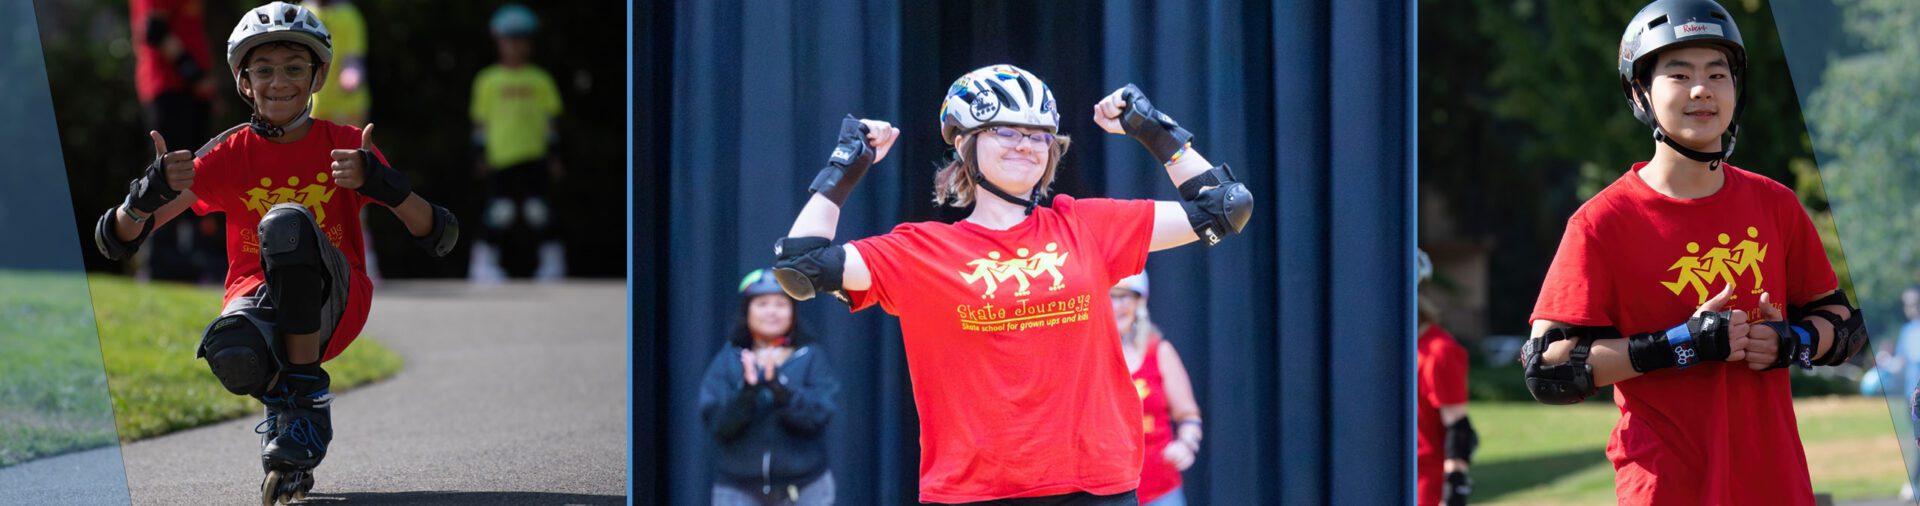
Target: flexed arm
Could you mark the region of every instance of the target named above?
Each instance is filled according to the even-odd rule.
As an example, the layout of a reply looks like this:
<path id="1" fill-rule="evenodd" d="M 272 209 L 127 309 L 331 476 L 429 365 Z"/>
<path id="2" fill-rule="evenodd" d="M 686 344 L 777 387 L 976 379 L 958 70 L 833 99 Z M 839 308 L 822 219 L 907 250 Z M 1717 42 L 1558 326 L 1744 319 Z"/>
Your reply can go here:
<path id="1" fill-rule="evenodd" d="M 1108 132 L 1125 135 L 1138 141 L 1166 168 L 1169 177 L 1180 193 L 1183 202 L 1160 202 L 1156 204 L 1150 250 L 1157 251 L 1204 239 L 1209 246 L 1217 244 L 1227 236 L 1239 233 L 1251 217 L 1255 203 L 1251 194 L 1226 165 L 1214 166 L 1192 146 L 1193 135 L 1166 114 L 1158 110 L 1136 86 L 1128 84 L 1109 95 L 1095 106 L 1095 122 Z"/>
<path id="2" fill-rule="evenodd" d="M 843 289 L 864 290 L 870 287 L 868 272 L 857 250 L 849 245 L 833 246 L 832 240 L 836 232 L 841 206 L 859 180 L 872 165 L 882 160 L 900 133 L 887 122 L 875 120 L 858 120 L 849 115 L 841 124 L 837 143 L 828 161 L 808 190 L 814 193 L 793 223 L 787 236 L 776 243 L 774 273 L 785 291 L 797 300 L 808 300 L 823 291 L 843 297 Z"/>

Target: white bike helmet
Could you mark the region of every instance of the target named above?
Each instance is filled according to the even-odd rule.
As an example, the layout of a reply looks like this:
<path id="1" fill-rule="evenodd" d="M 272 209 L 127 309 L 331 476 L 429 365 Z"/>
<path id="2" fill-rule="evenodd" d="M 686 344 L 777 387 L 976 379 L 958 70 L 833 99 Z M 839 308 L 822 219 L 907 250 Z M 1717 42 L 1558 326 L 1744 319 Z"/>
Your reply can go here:
<path id="1" fill-rule="evenodd" d="M 1147 298 L 1149 291 L 1149 282 L 1146 271 L 1141 272 L 1124 278 L 1115 285 L 1116 288 L 1122 288 L 1137 293 L 1141 299 Z"/>
<path id="2" fill-rule="evenodd" d="M 1036 76 L 1012 65 L 1000 64 L 977 69 L 957 79 L 947 91 L 941 110 L 942 138 L 951 145 L 961 133 L 984 127 L 1002 125 L 1035 127 L 1058 133 L 1059 116 L 1050 88 Z"/>
<path id="3" fill-rule="evenodd" d="M 277 1 L 253 9 L 243 15 L 228 39 L 226 58 L 235 82 L 236 91 L 251 108 L 255 102 L 241 91 L 242 68 L 245 64 L 244 60 L 252 50 L 262 45 L 275 42 L 290 42 L 303 45 L 311 49 L 319 60 L 316 64 L 327 64 L 332 57 L 330 33 L 314 13 L 304 7 Z M 271 125 L 254 113 L 252 127 L 263 136 L 277 137 L 287 129 L 296 128 L 310 118 L 311 104 L 310 98 L 307 108 L 294 119 L 283 125 Z M 318 92 L 325 85 L 325 73 L 317 70 L 311 74 L 314 81 L 309 92 Z"/>

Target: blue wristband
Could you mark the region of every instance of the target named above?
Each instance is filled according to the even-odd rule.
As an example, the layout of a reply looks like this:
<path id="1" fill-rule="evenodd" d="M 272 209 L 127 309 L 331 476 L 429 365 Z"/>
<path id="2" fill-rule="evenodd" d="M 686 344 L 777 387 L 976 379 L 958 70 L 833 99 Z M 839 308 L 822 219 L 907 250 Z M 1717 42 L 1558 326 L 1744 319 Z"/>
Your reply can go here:
<path id="1" fill-rule="evenodd" d="M 1674 363 L 1677 368 L 1684 369 L 1696 363 L 1697 356 L 1687 324 L 1683 324 L 1669 329 L 1666 333 L 1668 343 L 1672 349 L 1674 356 Z"/>
<path id="2" fill-rule="evenodd" d="M 1798 335 L 1801 345 L 1797 353 L 1797 356 L 1793 357 L 1793 362 L 1799 365 L 1804 369 L 1810 369 L 1813 367 L 1812 360 L 1812 353 L 1814 352 L 1813 337 L 1809 331 L 1801 326 L 1796 325 L 1789 327 Z"/>

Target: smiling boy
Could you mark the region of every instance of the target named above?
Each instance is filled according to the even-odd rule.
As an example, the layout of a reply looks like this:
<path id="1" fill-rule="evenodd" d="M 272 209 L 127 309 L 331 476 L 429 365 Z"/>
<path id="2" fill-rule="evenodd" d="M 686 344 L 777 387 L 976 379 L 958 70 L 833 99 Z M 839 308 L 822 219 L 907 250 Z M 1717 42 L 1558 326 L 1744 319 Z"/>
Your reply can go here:
<path id="1" fill-rule="evenodd" d="M 332 48 L 327 30 L 308 9 L 276 1 L 246 13 L 228 40 L 227 63 L 241 97 L 253 109 L 250 123 L 229 128 L 196 151 L 170 150 L 158 132 L 150 132 L 157 157 L 131 185 L 125 203 L 108 210 L 96 224 L 95 243 L 104 256 L 118 260 L 134 252 L 151 232 L 188 209 L 198 214 L 226 213 L 228 257 L 223 309 L 207 327 L 196 356 L 205 358 L 216 379 L 233 394 L 252 396 L 267 407 L 262 425 L 263 504 L 301 496 L 313 485 L 310 471 L 322 461 L 332 437 L 330 380 L 321 363 L 337 356 L 354 340 L 366 322 L 373 290 L 366 271 L 359 208 L 370 203 L 388 207 L 429 254 L 444 256 L 458 239 L 458 222 L 451 213 L 413 193 L 405 176 L 389 166 L 372 142 L 372 124 L 363 129 L 310 118 L 312 94 L 324 85 Z"/>
<path id="2" fill-rule="evenodd" d="M 1655 140 L 1653 159 L 1637 164 L 1582 206 L 1570 219 L 1531 317 L 1533 332 L 1522 352 L 1527 386 L 1537 400 L 1550 404 L 1577 403 L 1609 384 L 1621 414 L 1606 451 L 1616 470 L 1616 491 L 1620 504 L 1814 504 L 1806 460 L 1796 427 L 1786 366 L 1842 365 L 1867 342 L 1863 319 L 1841 291 L 1814 227 L 1792 191 L 1777 182 L 1725 163 L 1733 148 L 1747 63 L 1739 32 L 1728 12 L 1712 0 L 1657 0 L 1636 15 L 1621 40 L 1618 65 L 1622 86 L 1636 117 L 1652 128 Z"/>

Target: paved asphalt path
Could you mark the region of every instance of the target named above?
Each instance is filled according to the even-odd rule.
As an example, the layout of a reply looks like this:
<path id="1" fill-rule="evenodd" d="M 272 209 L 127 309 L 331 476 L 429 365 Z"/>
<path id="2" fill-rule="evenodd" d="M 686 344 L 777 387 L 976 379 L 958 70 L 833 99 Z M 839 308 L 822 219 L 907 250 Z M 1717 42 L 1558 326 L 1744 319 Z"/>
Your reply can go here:
<path id="1" fill-rule="evenodd" d="M 335 395 L 333 418 L 336 434 L 326 461 L 316 470 L 318 483 L 306 503 L 336 505 L 505 505 L 627 504 L 626 301 L 624 285 L 616 281 L 476 286 L 455 282 L 395 282 L 377 288 L 366 332 L 403 356 L 406 367 L 392 379 Z M 123 446 L 127 488 L 92 485 L 85 500 L 49 476 L 71 476 L 83 486 L 89 479 L 68 470 L 79 467 L 105 468 L 91 476 L 113 475 L 111 448 L 22 464 L 0 472 L 0 485 L 36 483 L 40 494 L 63 496 L 78 503 L 100 504 L 94 500 L 129 493 L 135 505 L 258 505 L 259 441 L 252 431 L 260 416 L 249 416 Z"/>

